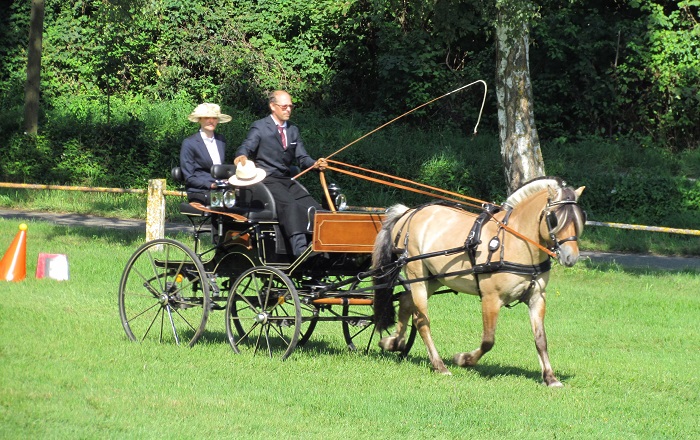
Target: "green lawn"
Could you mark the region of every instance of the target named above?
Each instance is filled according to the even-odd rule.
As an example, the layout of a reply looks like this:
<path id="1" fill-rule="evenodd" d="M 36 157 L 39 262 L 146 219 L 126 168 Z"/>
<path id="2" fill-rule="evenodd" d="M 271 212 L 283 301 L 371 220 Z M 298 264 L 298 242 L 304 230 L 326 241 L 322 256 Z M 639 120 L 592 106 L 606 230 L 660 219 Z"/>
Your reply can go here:
<path id="1" fill-rule="evenodd" d="M 223 312 L 213 312 L 204 339 L 192 348 L 128 341 L 120 324 L 117 302 L 118 284 L 125 262 L 143 240 L 143 232 L 126 233 L 101 229 L 73 228 L 30 222 L 27 237 L 27 279 L 17 283 L 0 281 L 0 438 L 306 438 L 341 439 L 412 438 L 624 439 L 635 438 L 698 438 L 700 434 L 700 275 L 692 272 L 674 273 L 624 270 L 616 266 L 598 266 L 585 262 L 569 269 L 555 265 L 548 291 L 547 328 L 552 365 L 565 388 L 552 390 L 540 384 L 540 372 L 525 306 L 502 310 L 494 348 L 475 369 L 459 369 L 449 361 L 455 352 L 474 349 L 480 341 L 481 322 L 478 297 L 441 295 L 430 300 L 433 337 L 453 376 L 431 374 L 422 341 L 418 340 L 405 362 L 390 355 L 347 353 L 339 323 L 320 323 L 307 346 L 298 349 L 285 361 L 232 353 L 223 330 Z M 38 253 L 67 253 L 70 266 L 70 281 L 34 279 Z M 18 221 L 0 219 L 0 252 L 4 253 L 18 230 Z"/>

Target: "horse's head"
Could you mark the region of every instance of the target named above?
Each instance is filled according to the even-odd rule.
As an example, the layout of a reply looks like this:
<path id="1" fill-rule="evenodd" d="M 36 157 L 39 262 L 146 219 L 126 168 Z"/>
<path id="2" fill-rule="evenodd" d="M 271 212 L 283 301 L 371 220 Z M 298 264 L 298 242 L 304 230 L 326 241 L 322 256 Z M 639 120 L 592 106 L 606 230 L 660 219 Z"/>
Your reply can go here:
<path id="1" fill-rule="evenodd" d="M 585 188 L 580 186 L 577 190 L 563 185 L 555 187 L 549 186 L 547 203 L 540 216 L 540 235 L 547 245 L 557 256 L 559 263 L 568 267 L 573 266 L 579 259 L 578 237 L 582 233 L 586 220 L 586 214 L 576 202 Z"/>

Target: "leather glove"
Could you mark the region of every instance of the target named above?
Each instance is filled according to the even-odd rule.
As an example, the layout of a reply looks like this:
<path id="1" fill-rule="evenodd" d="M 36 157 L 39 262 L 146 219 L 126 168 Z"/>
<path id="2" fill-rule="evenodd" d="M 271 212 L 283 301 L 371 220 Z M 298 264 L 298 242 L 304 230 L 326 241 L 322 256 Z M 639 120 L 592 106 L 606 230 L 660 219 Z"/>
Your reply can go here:
<path id="1" fill-rule="evenodd" d="M 316 169 L 317 167 L 319 171 L 324 171 L 328 165 L 327 161 L 325 158 L 322 158 L 318 159 L 315 165 Z"/>
<path id="2" fill-rule="evenodd" d="M 240 163 L 243 167 L 245 165 L 247 161 L 247 157 L 245 155 L 241 155 L 237 157 L 236 157 L 233 162 L 234 165 L 239 165 Z"/>

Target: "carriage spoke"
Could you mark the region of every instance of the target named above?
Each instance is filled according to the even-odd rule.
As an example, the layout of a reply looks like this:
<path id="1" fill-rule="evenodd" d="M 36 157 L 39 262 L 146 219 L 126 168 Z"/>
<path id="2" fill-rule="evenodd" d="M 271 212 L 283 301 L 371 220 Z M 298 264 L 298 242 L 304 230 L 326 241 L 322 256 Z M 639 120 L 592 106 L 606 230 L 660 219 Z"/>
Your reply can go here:
<path id="1" fill-rule="evenodd" d="M 277 269 L 268 267 L 253 267 L 242 273 L 232 286 L 227 303 L 226 312 L 226 323 L 227 337 L 234 352 L 239 353 L 249 351 L 254 355 L 264 350 L 269 357 L 279 356 L 283 359 L 289 356 L 294 349 L 298 341 L 301 323 L 301 309 L 294 285 L 285 274 Z"/>
<path id="2" fill-rule="evenodd" d="M 168 239 L 158 239 L 143 244 L 131 257 L 124 270 L 119 289 L 119 307 L 122 324 L 128 338 L 135 341 L 147 341 L 152 339 L 156 342 L 193 345 L 203 333 L 209 310 L 209 284 L 201 281 L 208 279 L 200 258 L 185 245 L 177 241 Z M 156 336 L 153 330 L 159 315 L 161 317 L 160 330 Z M 153 319 L 146 319 L 152 310 L 156 310 Z M 168 314 L 168 323 L 165 322 L 165 314 Z"/>

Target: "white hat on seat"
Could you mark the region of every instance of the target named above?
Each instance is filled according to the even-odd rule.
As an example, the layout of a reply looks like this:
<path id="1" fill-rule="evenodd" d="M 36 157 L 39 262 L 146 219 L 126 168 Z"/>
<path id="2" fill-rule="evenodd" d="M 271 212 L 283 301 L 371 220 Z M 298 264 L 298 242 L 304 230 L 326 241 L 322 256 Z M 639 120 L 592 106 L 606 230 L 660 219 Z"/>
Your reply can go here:
<path id="1" fill-rule="evenodd" d="M 240 163 L 236 165 L 236 174 L 229 178 L 229 184 L 236 186 L 248 186 L 262 181 L 266 176 L 266 171 L 256 167 L 253 161 L 247 160 L 244 165 Z"/>

